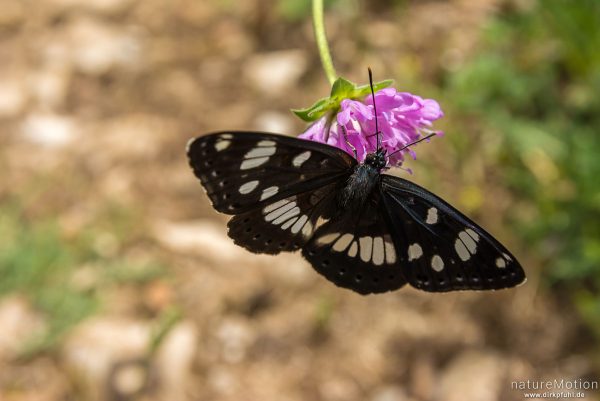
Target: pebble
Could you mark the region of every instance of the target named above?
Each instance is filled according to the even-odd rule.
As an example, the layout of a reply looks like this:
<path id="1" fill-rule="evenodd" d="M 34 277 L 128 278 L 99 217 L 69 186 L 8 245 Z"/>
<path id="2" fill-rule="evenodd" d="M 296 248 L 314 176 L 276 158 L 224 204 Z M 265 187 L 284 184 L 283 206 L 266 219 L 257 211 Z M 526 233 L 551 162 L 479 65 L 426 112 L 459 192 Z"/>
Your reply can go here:
<path id="1" fill-rule="evenodd" d="M 23 110 L 27 101 L 27 95 L 25 89 L 19 79 L 16 77 L 11 77 L 0 80 L 0 118 L 8 118 L 18 116 Z"/>
<path id="2" fill-rule="evenodd" d="M 50 1 L 56 9 L 61 10 L 80 9 L 107 15 L 111 15 L 121 13 L 131 6 L 133 0 L 50 0 Z"/>
<path id="3" fill-rule="evenodd" d="M 293 124 L 289 116 L 291 115 L 289 112 L 286 114 L 276 111 L 267 111 L 261 112 L 255 119 L 255 123 L 256 129 L 260 131 L 284 134 L 293 134 Z"/>
<path id="4" fill-rule="evenodd" d="M 452 360 L 443 373 L 438 387 L 436 393 L 437 399 L 448 401 L 482 401 L 480 400 L 493 401 L 498 400 L 502 390 L 506 390 L 501 387 L 506 373 L 506 363 L 501 357 L 492 351 L 482 350 L 470 350 L 460 354 Z"/>
<path id="5" fill-rule="evenodd" d="M 22 125 L 22 132 L 28 140 L 39 145 L 51 148 L 57 148 L 67 145 L 75 140 L 76 134 L 79 131 L 76 123 L 73 118 L 49 113 L 37 113 L 27 116 Z"/>
<path id="6" fill-rule="evenodd" d="M 0 361 L 5 360 L 9 360 L 17 356 L 23 348 L 28 340 L 32 339 L 32 336 L 40 335 L 45 329 L 45 325 L 42 318 L 31 306 L 25 299 L 19 296 L 11 296 L 0 301 L 0 326 L 2 329 L 2 334 L 0 337 Z"/>
<path id="7" fill-rule="evenodd" d="M 125 29 L 113 27 L 90 18 L 79 18 L 68 27 L 66 40 L 70 43 L 69 50 L 72 62 L 77 69 L 83 73 L 95 76 L 105 74 L 115 68 L 133 68 L 142 64 L 142 44 L 140 38 L 132 32 Z"/>
<path id="8" fill-rule="evenodd" d="M 270 95 L 281 95 L 290 88 L 295 86 L 299 78 L 303 75 L 306 70 L 308 62 L 306 53 L 301 50 L 286 50 L 282 51 L 277 51 L 255 55 L 249 58 L 245 70 L 246 77 L 250 84 L 258 90 Z"/>

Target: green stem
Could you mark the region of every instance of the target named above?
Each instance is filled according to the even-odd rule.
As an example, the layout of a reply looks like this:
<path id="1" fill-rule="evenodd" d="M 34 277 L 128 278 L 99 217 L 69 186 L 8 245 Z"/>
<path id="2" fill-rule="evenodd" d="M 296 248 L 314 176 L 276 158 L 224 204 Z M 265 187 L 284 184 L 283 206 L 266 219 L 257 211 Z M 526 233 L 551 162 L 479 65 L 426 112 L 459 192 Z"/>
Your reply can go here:
<path id="1" fill-rule="evenodd" d="M 316 40 L 323 68 L 330 84 L 333 85 L 337 77 L 333 64 L 325 32 L 323 6 L 323 0 L 312 0 L 313 26 Z"/>

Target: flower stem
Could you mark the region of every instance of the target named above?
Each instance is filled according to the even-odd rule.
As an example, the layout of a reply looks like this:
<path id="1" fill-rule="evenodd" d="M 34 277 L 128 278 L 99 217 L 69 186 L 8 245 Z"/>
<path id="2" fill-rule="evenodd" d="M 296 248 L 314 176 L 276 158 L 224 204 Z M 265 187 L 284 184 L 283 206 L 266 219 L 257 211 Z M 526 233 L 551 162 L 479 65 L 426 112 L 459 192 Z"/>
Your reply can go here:
<path id="1" fill-rule="evenodd" d="M 323 0 L 312 0 L 312 4 L 313 24 L 315 36 L 323 68 L 330 84 L 333 85 L 337 77 L 333 64 L 325 32 L 323 6 Z"/>

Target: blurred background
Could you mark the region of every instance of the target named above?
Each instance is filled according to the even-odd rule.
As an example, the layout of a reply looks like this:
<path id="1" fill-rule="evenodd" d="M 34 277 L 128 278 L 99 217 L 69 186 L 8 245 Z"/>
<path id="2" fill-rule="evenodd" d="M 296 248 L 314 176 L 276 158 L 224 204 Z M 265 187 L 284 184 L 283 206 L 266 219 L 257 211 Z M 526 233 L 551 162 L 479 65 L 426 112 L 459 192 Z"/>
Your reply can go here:
<path id="1" fill-rule="evenodd" d="M 355 82 L 367 83 L 366 66 L 372 66 L 376 80 L 394 78 L 396 88 L 439 100 L 447 116 L 437 126 L 447 134 L 418 149 L 419 158 L 406 164 L 416 172 L 410 178 L 448 200 L 498 237 L 519 258 L 529 277 L 525 286 L 500 292 L 429 294 L 407 288 L 395 293 L 363 297 L 329 284 L 298 255 L 256 256 L 238 248 L 226 237 L 226 217 L 215 213 L 187 164 L 184 149 L 189 138 L 216 129 L 254 129 L 298 135 L 305 127 L 288 109 L 306 107 L 330 92 L 313 42 L 309 0 L 0 0 L 0 399 L 4 401 L 105 400 L 311 400 L 336 401 L 521 400 L 525 396 L 510 383 L 522 380 L 598 380 L 600 372 L 600 58 L 600 2 L 594 0 L 327 1 L 326 25 L 338 74 Z M 600 399 L 597 391 L 585 391 L 586 400 Z"/>

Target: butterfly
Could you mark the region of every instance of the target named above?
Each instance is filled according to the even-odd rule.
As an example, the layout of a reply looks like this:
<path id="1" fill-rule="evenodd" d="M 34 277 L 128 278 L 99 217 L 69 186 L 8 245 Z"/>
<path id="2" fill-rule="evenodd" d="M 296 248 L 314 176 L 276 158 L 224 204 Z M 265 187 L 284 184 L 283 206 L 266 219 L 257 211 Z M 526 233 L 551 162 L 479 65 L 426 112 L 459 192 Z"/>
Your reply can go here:
<path id="1" fill-rule="evenodd" d="M 317 271 L 335 284 L 363 294 L 378 293 L 394 290 L 408 284 L 425 291 L 438 292 L 457 290 L 488 290 L 512 287 L 525 281 L 525 274 L 515 257 L 491 235 L 442 199 L 423 188 L 405 179 L 381 173 L 386 164 L 385 151 L 380 148 L 361 163 L 341 149 L 321 143 L 269 133 L 229 131 L 213 133 L 193 139 L 187 149 L 189 163 L 217 211 L 234 216 L 228 223 L 228 235 L 239 245 L 254 253 L 273 254 L 301 250 L 304 257 Z"/>
<path id="2" fill-rule="evenodd" d="M 254 253 L 276 254 L 301 250 L 303 257 L 321 274 L 336 285 L 362 294 L 381 293 L 398 289 L 408 284 L 418 289 L 431 292 L 444 292 L 456 290 L 493 290 L 516 286 L 526 280 L 524 271 L 514 256 L 490 234 L 445 201 L 427 190 L 405 179 L 382 173 L 386 168 L 388 156 L 381 143 L 376 119 L 377 148 L 361 162 L 341 149 L 322 143 L 263 132 L 223 131 L 198 137 L 188 142 L 187 157 L 196 177 L 200 180 L 216 211 L 234 216 L 228 221 L 228 234 L 236 244 Z M 375 102 L 371 73 L 369 69 L 374 108 Z"/>

